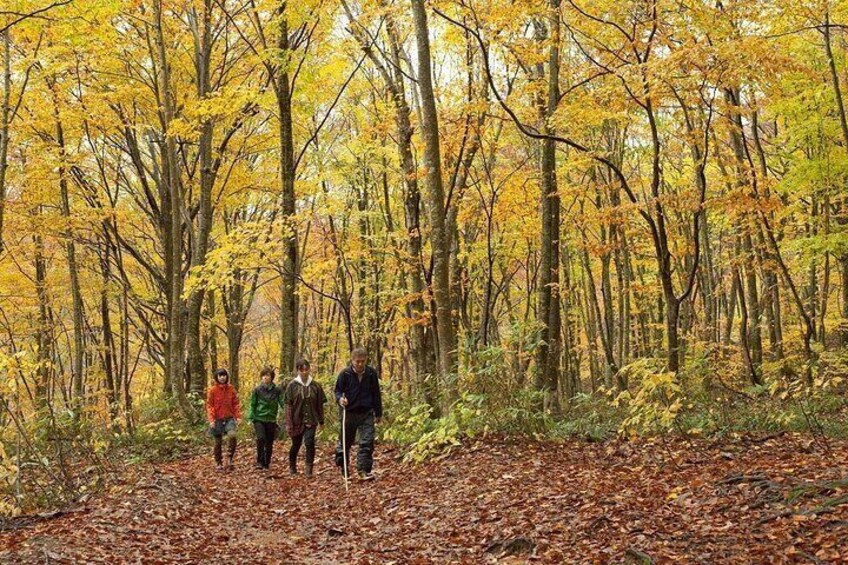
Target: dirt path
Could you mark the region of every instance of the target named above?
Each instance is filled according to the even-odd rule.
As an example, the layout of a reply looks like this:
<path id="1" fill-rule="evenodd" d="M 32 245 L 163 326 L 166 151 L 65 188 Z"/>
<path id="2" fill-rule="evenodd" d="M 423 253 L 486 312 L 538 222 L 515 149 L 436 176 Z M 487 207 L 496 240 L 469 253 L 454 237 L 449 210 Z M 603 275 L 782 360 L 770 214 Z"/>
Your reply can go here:
<path id="1" fill-rule="evenodd" d="M 807 438 L 787 435 L 766 441 L 742 440 L 722 446 L 699 442 L 692 446 L 681 440 L 654 443 L 468 444 L 443 461 L 415 467 L 398 463 L 395 451 L 378 445 L 376 482 L 352 484 L 347 499 L 327 446 L 319 451 L 318 476 L 311 481 L 282 472 L 282 444 L 275 455 L 276 469 L 265 475 L 252 469 L 247 445 L 241 445 L 236 472 L 225 476 L 214 474 L 209 457 L 128 469 L 125 482 L 93 499 L 78 511 L 0 534 L 0 563 L 469 563 L 510 562 L 577 563 L 705 563 L 848 563 L 848 442 L 831 442 L 828 450 Z"/>

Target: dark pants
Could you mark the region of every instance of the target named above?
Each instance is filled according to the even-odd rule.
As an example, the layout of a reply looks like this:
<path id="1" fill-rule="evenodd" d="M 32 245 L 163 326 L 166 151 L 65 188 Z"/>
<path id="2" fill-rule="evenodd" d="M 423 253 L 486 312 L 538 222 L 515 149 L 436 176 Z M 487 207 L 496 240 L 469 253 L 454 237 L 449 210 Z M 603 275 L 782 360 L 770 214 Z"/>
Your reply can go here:
<path id="1" fill-rule="evenodd" d="M 308 467 L 312 467 L 315 456 L 315 443 L 316 427 L 304 427 L 302 435 L 291 436 L 292 443 L 289 453 L 289 461 L 291 466 L 295 465 L 301 445 L 305 445 L 305 449 L 306 463 Z"/>
<path id="2" fill-rule="evenodd" d="M 221 465 L 223 460 L 222 453 L 222 443 L 225 436 L 228 440 L 228 458 L 232 462 L 236 448 L 236 429 L 235 420 L 231 418 L 216 420 L 212 427 L 211 431 L 215 441 L 214 451 L 213 451 L 216 464 Z"/>
<path id="3" fill-rule="evenodd" d="M 257 465 L 267 469 L 270 465 L 274 442 L 277 426 L 275 422 L 269 422 L 255 421 L 254 426 L 256 437 L 257 461 Z"/>
<path id="4" fill-rule="evenodd" d="M 358 433 L 358 450 L 356 462 L 356 471 L 371 473 L 373 465 L 373 455 L 375 435 L 375 417 L 374 412 L 370 410 L 366 412 L 350 412 L 346 414 L 345 437 L 346 443 L 344 452 L 342 450 L 341 438 L 336 448 L 335 459 L 336 465 L 342 468 L 344 473 L 344 454 L 349 455 Z"/>

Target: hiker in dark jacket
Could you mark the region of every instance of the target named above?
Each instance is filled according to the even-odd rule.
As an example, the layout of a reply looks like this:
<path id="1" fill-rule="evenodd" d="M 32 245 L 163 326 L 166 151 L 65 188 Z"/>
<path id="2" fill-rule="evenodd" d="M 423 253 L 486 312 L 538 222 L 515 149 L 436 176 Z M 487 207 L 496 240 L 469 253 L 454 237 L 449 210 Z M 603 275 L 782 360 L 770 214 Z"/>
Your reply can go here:
<path id="1" fill-rule="evenodd" d="M 257 469 L 269 469 L 273 449 L 273 445 L 277 432 L 277 419 L 278 407 L 283 405 L 283 390 L 274 384 L 275 372 L 272 367 L 264 367 L 260 373 L 261 383 L 252 391 L 248 413 L 248 420 L 253 423 L 256 436 L 257 457 L 256 464 Z"/>
<path id="2" fill-rule="evenodd" d="M 336 449 L 335 460 L 337 466 L 341 467 L 343 473 L 346 459 L 358 433 L 359 439 L 359 446 L 356 463 L 357 474 L 360 480 L 370 480 L 374 478 L 372 473 L 375 432 L 375 424 L 379 424 L 382 417 L 382 403 L 378 372 L 370 366 L 366 365 L 367 353 L 364 348 L 355 348 L 351 354 L 351 364 L 339 373 L 334 390 L 336 400 L 342 410 L 346 411 L 344 435 L 346 445 L 342 449 L 342 435 Z"/>
<path id="3" fill-rule="evenodd" d="M 297 457 L 302 445 L 305 445 L 305 455 L 306 459 L 305 474 L 307 478 L 312 478 L 315 453 L 315 436 L 320 432 L 324 422 L 324 405 L 327 401 L 326 396 L 320 384 L 313 380 L 310 374 L 310 364 L 306 359 L 301 359 L 296 362 L 297 375 L 287 386 L 285 394 L 285 407 L 286 429 L 292 441 L 289 456 L 290 474 L 297 474 Z"/>

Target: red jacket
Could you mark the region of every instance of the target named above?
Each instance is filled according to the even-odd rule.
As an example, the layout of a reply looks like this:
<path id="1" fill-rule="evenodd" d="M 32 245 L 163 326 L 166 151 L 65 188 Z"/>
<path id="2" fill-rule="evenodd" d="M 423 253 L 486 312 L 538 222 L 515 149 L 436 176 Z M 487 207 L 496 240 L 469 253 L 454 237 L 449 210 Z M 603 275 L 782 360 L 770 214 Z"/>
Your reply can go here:
<path id="1" fill-rule="evenodd" d="M 208 391 L 206 403 L 207 413 L 210 424 L 212 424 L 219 419 L 232 418 L 241 419 L 241 414 L 239 402 L 234 386 L 228 384 L 215 384 Z"/>

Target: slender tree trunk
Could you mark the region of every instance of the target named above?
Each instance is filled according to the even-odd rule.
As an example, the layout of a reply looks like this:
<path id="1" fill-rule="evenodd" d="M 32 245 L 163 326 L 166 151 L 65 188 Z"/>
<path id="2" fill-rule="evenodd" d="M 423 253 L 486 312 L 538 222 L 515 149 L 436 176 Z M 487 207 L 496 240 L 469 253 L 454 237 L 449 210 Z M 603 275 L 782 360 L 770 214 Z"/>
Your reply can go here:
<path id="1" fill-rule="evenodd" d="M 734 271 L 735 285 L 738 294 L 741 317 L 740 320 L 740 343 L 747 376 L 751 384 L 755 385 L 760 384 L 759 374 L 753 358 L 751 354 L 750 335 L 748 322 L 748 307 L 746 298 L 746 294 L 743 287 L 741 269 L 740 265 L 734 265 Z M 737 248 L 742 247 L 738 245 Z"/>
<path id="2" fill-rule="evenodd" d="M 129 289 L 125 281 L 122 285 L 121 302 L 121 316 L 120 325 L 121 345 L 120 349 L 121 353 L 121 383 L 122 387 L 125 428 L 128 433 L 134 433 L 133 418 L 133 405 L 130 387 L 131 372 L 130 363 L 130 343 L 129 330 L 130 326 L 129 309 Z"/>
<path id="3" fill-rule="evenodd" d="M 85 354 L 84 337 L 84 321 L 83 302 L 76 256 L 76 247 L 73 234 L 69 224 L 65 247 L 68 267 L 72 302 L 73 332 L 73 346 L 71 368 L 73 383 L 73 399 L 76 407 L 75 416 L 79 417 L 79 411 L 83 404 L 84 386 L 84 358 Z M 59 105 L 55 88 L 55 82 L 47 81 L 53 96 L 56 141 L 59 152 L 60 165 L 58 169 L 62 215 L 70 225 L 71 220 L 70 199 L 67 174 L 65 137 L 63 125 L 60 118 Z"/>
<path id="4" fill-rule="evenodd" d="M 609 344 L 610 351 L 615 359 L 616 343 L 614 305 L 613 290 L 611 276 L 611 262 L 612 258 L 609 250 L 605 250 L 600 258 L 601 266 L 600 280 L 602 327 L 599 328 L 603 333 L 605 341 Z M 602 245 L 606 246 L 610 245 L 610 238 L 609 231 L 601 226 L 600 231 L 601 231 Z M 616 359 L 615 366 L 619 365 Z"/>
<path id="5" fill-rule="evenodd" d="M 825 23 L 823 31 L 825 47 L 833 90 L 837 106 L 843 140 L 843 146 L 848 152 L 848 118 L 846 118 L 846 111 L 832 47 L 830 20 L 829 12 L 825 12 Z M 839 334 L 840 342 L 843 347 L 848 346 L 848 253 L 844 253 L 838 257 L 841 285 L 841 320 Z M 848 195 L 843 195 L 841 202 L 841 212 L 839 222 L 842 226 L 848 223 Z"/>
<path id="6" fill-rule="evenodd" d="M 450 406 L 458 394 L 453 379 L 457 371 L 457 343 L 452 320 L 450 288 L 450 237 L 446 230 L 445 211 L 445 196 L 443 183 L 438 120 L 433 84 L 428 26 L 424 0 L 411 0 L 417 43 L 418 78 L 423 120 L 421 126 L 424 141 L 423 164 L 427 180 L 433 262 L 432 285 L 437 317 L 436 322 L 439 346 L 440 369 L 447 384 L 444 391 L 443 402 L 445 407 Z"/>
<path id="7" fill-rule="evenodd" d="M 35 389 L 36 405 L 40 408 L 47 406 L 49 401 L 48 397 L 51 371 L 50 362 L 52 357 L 53 343 L 49 311 L 49 299 L 46 287 L 47 265 L 44 255 L 44 248 L 43 239 L 39 233 L 33 237 L 35 245 L 35 254 L 34 258 L 36 291 L 39 311 L 38 318 L 38 327 L 36 333 L 36 342 L 38 347 Z"/>
<path id="8" fill-rule="evenodd" d="M 814 254 L 809 263 L 807 271 L 807 285 L 804 292 L 806 300 L 806 309 L 809 314 L 811 319 L 815 321 L 817 317 L 819 288 L 818 256 Z M 819 198 L 818 191 L 813 189 L 810 200 L 810 213 L 806 227 L 806 235 L 809 240 L 815 240 L 819 235 L 819 216 L 820 208 L 818 200 Z"/>
<path id="9" fill-rule="evenodd" d="M 294 148 L 291 97 L 289 74 L 285 63 L 276 70 L 275 89 L 279 119 L 279 135 L 281 186 L 281 211 L 288 230 L 284 244 L 284 257 L 281 272 L 281 293 L 280 316 L 281 347 L 279 368 L 281 373 L 288 374 L 294 370 L 297 342 L 297 298 L 298 256 L 297 233 L 294 221 L 296 199 L 295 190 Z M 282 0 L 279 8 L 280 28 L 277 46 L 279 56 L 286 62 L 289 52 L 288 22 L 286 12 L 287 0 Z"/>
<path id="10" fill-rule="evenodd" d="M 713 343 L 719 343 L 719 321 L 718 300 L 714 278 L 714 268 L 712 248 L 709 238 L 708 216 L 705 212 L 700 228 L 703 251 L 703 267 L 699 273 L 701 284 L 701 293 L 703 298 L 704 320 L 708 340 Z"/>
<path id="11" fill-rule="evenodd" d="M 111 244 L 108 239 L 108 227 L 104 225 L 103 230 L 104 237 L 100 259 L 101 278 L 100 309 L 103 343 L 103 367 L 106 384 L 106 390 L 110 421 L 113 426 L 117 426 L 118 410 L 118 392 L 116 379 L 117 359 L 117 353 L 111 319 L 109 304 L 109 290 L 111 282 Z"/>
<path id="12" fill-rule="evenodd" d="M 228 342 L 228 371 L 230 375 L 233 386 L 237 388 L 240 386 L 241 375 L 240 372 L 240 350 L 242 342 L 243 333 L 243 329 L 240 325 L 236 325 L 227 332 Z M 281 376 L 289 374 L 291 372 L 280 368 Z"/>
<path id="13" fill-rule="evenodd" d="M 216 306 L 215 293 L 211 291 L 206 293 L 206 317 L 208 321 L 208 334 L 210 367 L 214 370 L 219 367 L 218 346 L 218 328 L 215 320 L 216 314 Z M 207 378 L 205 374 L 202 381 L 205 389 L 207 386 Z"/>
<path id="14" fill-rule="evenodd" d="M 172 88 L 170 78 L 170 65 L 166 56 L 162 15 L 162 0 L 157 0 L 154 4 L 154 28 L 159 67 L 157 83 L 162 105 L 161 111 L 162 131 L 165 135 L 162 152 L 162 159 L 165 190 L 169 200 L 168 215 L 166 219 L 168 248 L 166 252 L 166 263 L 168 286 L 168 325 L 166 370 L 171 387 L 171 391 L 184 415 L 192 418 L 192 410 L 186 399 L 184 383 L 185 320 L 183 295 L 184 279 L 182 266 L 183 260 L 183 197 L 175 136 L 167 135 L 169 128 L 175 117 L 175 94 Z"/>
<path id="15" fill-rule="evenodd" d="M 560 253 L 563 274 L 562 283 L 561 301 L 563 312 L 563 369 L 564 373 L 561 377 L 564 381 L 564 391 L 566 399 L 570 402 L 580 390 L 580 364 L 577 352 L 579 331 L 576 320 L 574 318 L 574 312 L 577 307 L 575 303 L 575 295 L 578 289 L 572 283 L 572 251 L 568 244 L 563 244 Z"/>
<path id="16" fill-rule="evenodd" d="M 587 298 L 588 304 L 591 308 L 591 314 L 595 321 L 594 328 L 596 335 L 600 336 L 601 345 L 605 360 L 604 382 L 608 386 L 612 385 L 612 377 L 619 377 L 619 369 L 614 356 L 612 348 L 612 343 L 607 340 L 607 333 L 603 324 L 603 319 L 600 306 L 597 297 L 595 280 L 592 271 L 586 244 L 584 238 L 583 261 L 584 270 L 587 278 Z M 622 391 L 625 385 L 620 379 L 617 384 Z"/>
<path id="17" fill-rule="evenodd" d="M 436 374 L 436 361 L 433 340 L 428 338 L 426 330 L 424 295 L 426 286 L 421 266 L 422 247 L 420 215 L 420 195 L 417 170 L 412 150 L 412 140 L 411 111 L 406 98 L 404 79 L 401 69 L 401 47 L 393 17 L 388 17 L 386 23 L 389 39 L 392 74 L 385 77 L 393 86 L 392 91 L 395 107 L 395 118 L 397 133 L 397 144 L 404 181 L 404 215 L 407 234 L 406 245 L 409 258 L 406 269 L 413 298 L 407 305 L 407 316 L 414 322 L 411 329 L 412 349 L 416 374 L 415 379 L 427 402 L 433 409 L 436 416 L 440 411 L 437 400 L 437 392 L 426 377 Z"/>
<path id="18" fill-rule="evenodd" d="M 213 120 L 206 120 L 201 125 L 199 144 L 199 208 L 197 216 L 197 223 L 191 238 L 192 245 L 191 268 L 198 268 L 204 264 L 209 245 L 209 240 L 212 224 L 212 193 L 214 181 L 212 142 L 214 130 Z M 202 397 L 206 380 L 206 373 L 201 346 L 200 323 L 204 296 L 204 292 L 202 288 L 193 291 L 187 299 L 187 321 L 186 326 L 187 358 L 191 392 Z M 199 100 L 204 100 L 210 93 L 210 69 L 212 45 L 211 22 L 212 0 L 203 0 L 201 21 L 197 23 L 197 14 L 193 11 L 195 42 L 195 65 L 197 72 L 197 95 Z"/>
<path id="19" fill-rule="evenodd" d="M 744 261 L 743 278 L 743 289 L 746 294 L 745 301 L 748 312 L 748 336 L 747 341 L 749 345 L 752 364 L 755 374 L 751 377 L 759 383 L 762 360 L 761 314 L 760 301 L 756 273 L 754 248 L 751 234 L 752 226 L 743 221 L 739 226 L 742 257 Z M 750 184 L 749 177 L 755 173 L 748 166 L 742 133 L 743 127 L 740 106 L 741 102 L 738 88 L 726 88 L 725 97 L 730 106 L 730 120 L 732 124 L 730 132 L 731 144 L 735 159 L 737 188 L 749 190 Z"/>
<path id="20" fill-rule="evenodd" d="M 446 229 L 450 239 L 450 282 L 454 331 L 458 334 L 461 325 L 470 334 L 470 323 L 467 310 L 467 294 L 463 280 L 466 274 L 466 266 L 460 252 L 461 244 L 458 217 L 461 203 L 468 186 L 469 171 L 481 146 L 480 132 L 485 122 L 486 112 L 469 110 L 466 116 L 463 137 L 451 177 L 446 223 Z M 485 100 L 488 93 L 488 85 L 486 80 L 479 81 L 479 86 L 475 78 L 475 46 L 471 38 L 466 37 L 465 63 L 466 77 L 466 103 L 472 109 L 479 88 L 479 100 Z"/>
<path id="21" fill-rule="evenodd" d="M 581 311 L 583 312 L 582 321 L 583 325 L 586 329 L 586 334 L 588 346 L 589 368 L 591 389 L 593 393 L 597 391 L 600 378 L 600 371 L 598 364 L 597 332 L 598 324 L 595 314 L 598 310 L 594 295 L 594 284 L 591 279 L 591 270 L 587 268 L 586 253 L 585 248 L 583 251 L 583 260 L 584 266 L 583 271 L 584 303 Z"/>
<path id="22" fill-rule="evenodd" d="M 535 388 L 545 393 L 544 404 L 556 411 L 560 408 L 558 390 L 560 372 L 560 357 L 562 349 L 562 335 L 560 301 L 559 257 L 560 239 L 559 229 L 560 201 L 557 184 L 556 157 L 556 143 L 551 137 L 542 141 L 540 169 L 541 173 L 540 217 L 541 223 L 539 283 L 538 290 L 538 315 L 541 327 L 540 343 L 538 352 Z M 538 38 L 543 40 L 544 28 L 547 24 L 549 35 L 547 78 L 547 98 L 538 101 L 542 130 L 548 135 L 556 134 L 552 122 L 559 100 L 559 59 L 560 29 L 559 0 L 549 0 L 549 14 L 546 24 L 539 22 L 538 28 L 541 33 Z M 545 72 L 539 64 L 540 76 Z"/>
<path id="23" fill-rule="evenodd" d="M 736 265 L 732 267 L 733 273 L 730 296 L 726 301 L 725 306 L 726 312 L 724 329 L 722 341 L 723 345 L 728 346 L 732 343 L 733 323 L 737 307 L 737 304 L 741 290 L 740 285 L 740 278 L 736 276 Z"/>
<path id="24" fill-rule="evenodd" d="M 769 261 L 765 261 L 762 266 L 766 297 L 765 302 L 766 315 L 769 337 L 770 350 L 773 357 L 779 360 L 783 359 L 782 318 L 781 314 L 780 289 L 778 282 L 778 275 Z M 752 114 L 752 123 L 751 127 L 753 144 L 757 154 L 761 178 L 765 180 L 768 176 L 768 171 L 765 152 L 761 144 L 758 114 L 755 110 Z M 758 230 L 758 241 L 765 254 L 768 248 L 763 231 L 764 227 Z M 770 211 L 769 215 L 774 222 L 774 213 Z M 770 197 L 767 187 L 765 193 L 766 198 Z"/>
<path id="25" fill-rule="evenodd" d="M 11 31 L 8 29 L 0 34 L 0 49 L 2 49 L 2 81 L 3 89 L 0 104 L 0 251 L 4 250 L 4 223 L 6 196 L 7 192 L 6 177 L 8 165 L 8 158 L 11 112 Z"/>

